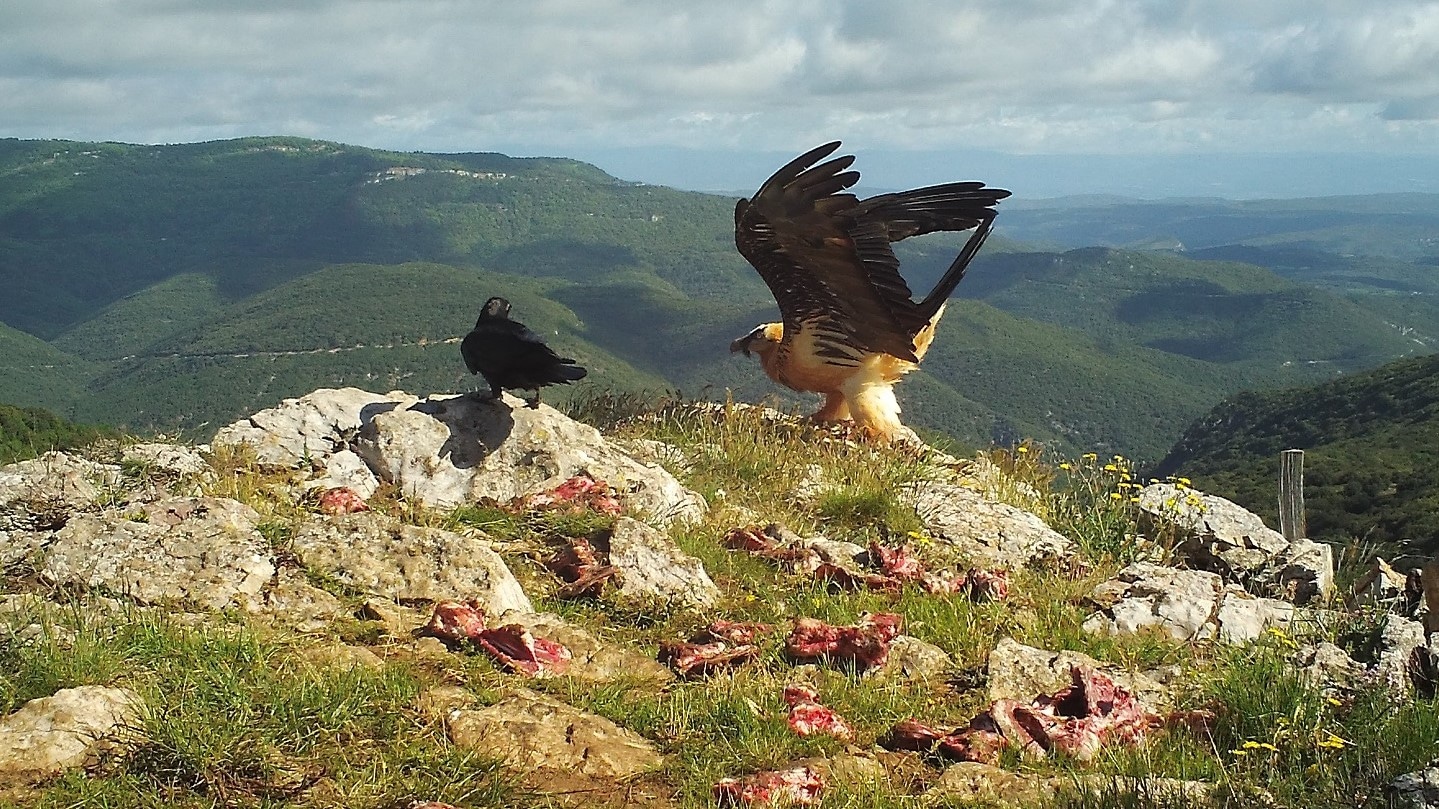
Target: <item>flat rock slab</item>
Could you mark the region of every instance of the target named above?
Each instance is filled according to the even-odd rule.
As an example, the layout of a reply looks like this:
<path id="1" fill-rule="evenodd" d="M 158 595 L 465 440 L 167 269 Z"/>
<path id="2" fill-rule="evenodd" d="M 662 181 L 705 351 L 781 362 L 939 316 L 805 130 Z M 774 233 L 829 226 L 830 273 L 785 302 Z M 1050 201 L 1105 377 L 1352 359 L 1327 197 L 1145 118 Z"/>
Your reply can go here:
<path id="1" fill-rule="evenodd" d="M 109 495 L 118 491 L 123 477 L 118 466 L 98 463 L 61 452 L 51 451 L 39 457 L 0 467 L 0 530 L 53 530 L 62 526 L 72 513 L 98 508 Z"/>
<path id="2" fill-rule="evenodd" d="M 82 686 L 62 690 L 51 696 L 30 701 L 18 711 L 0 719 L 0 787 L 16 786 L 34 782 L 86 764 L 96 753 L 117 739 L 122 730 L 137 724 L 140 701 L 136 694 L 128 690 L 98 686 Z"/>
<path id="3" fill-rule="evenodd" d="M 1064 558 L 1070 554 L 1071 544 L 1067 538 L 1052 529 L 1035 514 L 1004 504 L 995 502 L 968 488 L 950 484 L 928 482 L 915 485 L 911 491 L 916 511 L 929 534 L 936 539 L 953 545 L 979 566 L 1018 569 Z"/>
<path id="4" fill-rule="evenodd" d="M 162 499 L 132 510 L 77 515 L 55 534 L 53 543 L 44 548 L 39 573 L 50 582 L 105 590 L 141 604 L 182 603 L 209 610 L 222 610 L 239 597 L 255 597 L 275 573 L 270 545 L 256 529 L 260 517 L 251 507 L 227 498 L 181 498 Z"/>
<path id="5" fill-rule="evenodd" d="M 569 771 L 597 778 L 619 779 L 637 775 L 659 767 L 663 760 L 653 745 L 642 737 L 600 716 L 586 713 L 556 699 L 528 690 L 522 690 L 490 707 L 477 710 L 454 710 L 448 717 L 447 726 L 452 741 L 459 747 L 502 758 L 512 766 L 523 771 L 538 769 Z"/>
<path id="6" fill-rule="evenodd" d="M 306 567 L 332 577 L 345 586 L 396 601 L 478 600 L 488 614 L 495 615 L 506 611 L 533 612 L 532 603 L 499 555 L 482 538 L 438 529 L 403 524 L 394 518 L 374 512 L 363 512 L 341 516 L 317 518 L 302 524 L 289 541 L 294 553 Z"/>

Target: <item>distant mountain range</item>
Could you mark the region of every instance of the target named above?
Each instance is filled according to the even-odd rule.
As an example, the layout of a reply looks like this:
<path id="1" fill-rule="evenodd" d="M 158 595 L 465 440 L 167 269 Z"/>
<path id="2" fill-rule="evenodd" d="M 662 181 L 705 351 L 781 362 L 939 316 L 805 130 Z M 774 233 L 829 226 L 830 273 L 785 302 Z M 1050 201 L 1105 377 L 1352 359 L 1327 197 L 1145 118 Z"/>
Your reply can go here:
<path id="1" fill-rule="evenodd" d="M 473 388 L 455 344 L 490 294 L 510 297 L 517 317 L 592 370 L 573 396 L 604 390 L 677 390 L 684 395 L 814 405 L 775 388 L 752 362 L 728 354 L 728 341 L 776 314 L 769 293 L 732 246 L 733 199 L 623 181 L 575 160 L 388 152 L 295 138 L 254 138 L 171 147 L 0 139 L 0 401 L 43 406 L 76 420 L 200 434 L 282 398 L 333 384 L 427 392 Z M 1001 206 L 1000 231 L 972 267 L 922 369 L 899 386 L 907 422 L 973 446 L 1033 437 L 1067 452 L 1115 452 L 1150 460 L 1162 457 L 1187 424 L 1225 396 L 1247 388 L 1305 384 L 1430 350 L 1439 329 L 1429 252 L 1399 239 L 1393 217 L 1427 217 L 1439 196 L 1323 200 L 1333 215 L 1296 217 L 1284 204 L 1247 204 L 1232 216 L 1254 219 L 1228 243 L 1196 224 L 1213 218 L 1213 200 L 1169 211 L 1148 227 L 1121 225 L 1129 206 L 1026 209 L 1019 194 Z M 912 287 L 922 293 L 958 250 L 959 240 L 942 234 L 899 246 Z M 1174 249 L 1069 248 L 1086 226 L 1094 240 Z M 1348 256 L 1333 251 L 1350 242 L 1370 251 Z"/>

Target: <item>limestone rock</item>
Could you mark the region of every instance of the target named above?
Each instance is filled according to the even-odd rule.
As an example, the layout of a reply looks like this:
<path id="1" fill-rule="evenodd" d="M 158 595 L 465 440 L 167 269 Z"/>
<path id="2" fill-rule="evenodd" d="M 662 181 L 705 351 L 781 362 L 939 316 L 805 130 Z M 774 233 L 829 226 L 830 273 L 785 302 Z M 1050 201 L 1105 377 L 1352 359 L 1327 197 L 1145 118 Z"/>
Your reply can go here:
<path id="1" fill-rule="evenodd" d="M 1400 604 L 1405 595 L 1406 577 L 1394 569 L 1385 559 L 1376 557 L 1367 571 L 1357 579 L 1352 588 L 1355 604 L 1359 606 L 1376 607 L 1387 610 L 1392 609 Z"/>
<path id="2" fill-rule="evenodd" d="M 1331 546 L 1302 539 L 1290 543 L 1278 532 L 1265 526 L 1261 518 L 1228 500 L 1169 483 L 1157 483 L 1144 487 L 1139 496 L 1142 529 L 1153 539 L 1163 540 L 1168 534 L 1177 554 L 1190 566 L 1215 572 L 1229 581 L 1245 585 L 1258 595 L 1285 597 L 1299 605 L 1329 596 L 1335 576 Z"/>
<path id="3" fill-rule="evenodd" d="M 52 451 L 36 458 L 0 467 L 0 530 L 54 530 L 64 525 L 71 514 L 107 505 L 120 489 L 122 475 L 119 466 L 98 463 L 61 452 Z"/>
<path id="4" fill-rule="evenodd" d="M 625 505 L 644 513 L 656 524 L 698 521 L 707 505 L 660 466 L 634 459 L 590 426 L 578 423 L 546 405 L 531 409 L 513 395 L 494 401 L 468 395 L 417 397 L 400 391 L 381 395 L 348 388 L 318 390 L 221 429 L 211 443 L 216 446 L 243 445 L 253 448 L 261 463 L 292 468 L 315 466 L 325 468 L 324 481 L 349 486 L 367 497 L 374 489 L 353 460 L 360 459 L 376 481 L 394 484 L 403 494 L 432 508 L 449 509 L 488 497 L 503 501 L 544 490 L 582 472 L 616 487 Z"/>
<path id="5" fill-rule="evenodd" d="M 253 509 L 232 499 L 208 498 L 167 498 L 131 512 L 115 510 L 73 517 L 55 536 L 54 542 L 45 549 L 39 573 L 50 582 L 96 588 L 123 595 L 140 604 L 181 602 L 209 610 L 222 610 L 238 597 L 255 597 L 275 573 L 269 545 L 256 529 L 260 517 Z"/>
<path id="6" fill-rule="evenodd" d="M 178 477 L 201 477 L 213 474 L 210 466 L 198 449 L 193 447 L 167 443 L 150 442 L 136 444 L 125 447 L 122 452 L 122 461 L 126 463 L 134 463 L 157 469 Z"/>
<path id="7" fill-rule="evenodd" d="M 448 715 L 447 728 L 452 741 L 459 747 L 502 758 L 520 770 L 562 770 L 599 778 L 618 779 L 640 774 L 660 766 L 662 758 L 653 745 L 642 737 L 600 716 L 586 713 L 548 696 L 524 689 L 488 708 L 476 710 L 455 710 Z"/>
<path id="8" fill-rule="evenodd" d="M 53 535 L 48 532 L 17 530 L 0 530 L 0 571 L 4 571 L 14 566 L 35 558 L 41 549 L 51 540 Z"/>
<path id="9" fill-rule="evenodd" d="M 291 540 L 291 548 L 303 564 L 357 590 L 399 601 L 417 600 L 478 599 L 490 615 L 512 610 L 532 612 L 531 602 L 501 558 L 480 538 L 442 530 L 405 524 L 377 512 L 362 512 L 336 517 L 315 518 L 299 526 Z"/>
<path id="10" fill-rule="evenodd" d="M 1119 572 L 1115 578 L 1098 586 L 1091 596 L 1102 608 L 1083 623 L 1085 631 L 1130 634 L 1146 628 L 1160 628 L 1178 640 L 1203 640 L 1215 638 L 1231 644 L 1256 638 L 1270 627 L 1286 627 L 1293 616 L 1294 605 L 1280 600 L 1254 597 L 1235 585 L 1226 585 L 1217 574 L 1205 571 L 1176 569 L 1140 562 L 1130 565 Z"/>
<path id="11" fill-rule="evenodd" d="M 922 803 L 927 806 L 976 805 L 1002 807 L 1010 809 L 1045 805 L 1054 799 L 1055 790 L 1049 779 L 1037 776 L 1018 774 L 993 765 L 977 762 L 962 762 L 946 767 L 938 780 L 922 795 Z"/>
<path id="12" fill-rule="evenodd" d="M 363 499 L 369 500 L 379 488 L 380 482 L 361 457 L 353 451 L 346 449 L 335 452 L 324 460 L 324 473 L 321 477 L 308 481 L 305 485 L 307 489 L 323 490 L 338 487 L 346 487 L 353 490 Z"/>
<path id="13" fill-rule="evenodd" d="M 949 484 L 928 482 L 916 485 L 911 491 L 916 510 L 928 533 L 934 538 L 951 544 L 967 555 L 974 564 L 989 567 L 1017 569 L 1063 558 L 1070 553 L 1071 542 L 1047 525 L 1036 515 L 1011 506 L 989 500 L 971 489 Z"/>
<path id="14" fill-rule="evenodd" d="M 122 730 L 138 723 L 139 697 L 129 690 L 97 686 L 82 686 L 62 690 L 49 697 L 29 701 L 18 711 L 0 719 L 0 787 L 33 782 L 83 765 L 107 745 L 116 741 Z"/>
<path id="15" fill-rule="evenodd" d="M 939 647 L 911 636 L 899 635 L 891 641 L 889 653 L 883 666 L 865 672 L 864 676 L 887 680 L 936 681 L 949 674 L 954 664 L 951 656 Z"/>
<path id="16" fill-rule="evenodd" d="M 211 441 L 213 447 L 246 445 L 255 452 L 258 462 L 264 465 L 295 469 L 311 459 L 325 457 L 347 446 L 354 433 L 377 413 L 415 403 L 417 397 L 402 393 L 378 394 L 351 387 L 339 389 L 319 389 L 297 399 L 286 399 L 278 406 L 267 409 L 220 429 Z"/>
<path id="17" fill-rule="evenodd" d="M 621 517 L 616 523 L 609 540 L 609 563 L 619 570 L 618 592 L 621 597 L 644 600 L 655 600 L 696 608 L 711 608 L 719 602 L 720 591 L 708 575 L 699 560 L 681 551 L 669 537 L 651 526 L 633 519 Z"/>
<path id="18" fill-rule="evenodd" d="M 1439 761 L 1434 761 L 1424 769 L 1400 776 L 1389 784 L 1389 792 L 1395 806 L 1401 809 L 1439 809 Z"/>
<path id="19" fill-rule="evenodd" d="M 311 584 L 301 572 L 291 569 L 282 569 L 276 576 L 272 585 L 255 597 L 242 599 L 247 611 L 267 617 L 275 623 L 303 632 L 312 632 L 324 629 L 330 622 L 346 613 L 345 605 L 336 596 Z"/>

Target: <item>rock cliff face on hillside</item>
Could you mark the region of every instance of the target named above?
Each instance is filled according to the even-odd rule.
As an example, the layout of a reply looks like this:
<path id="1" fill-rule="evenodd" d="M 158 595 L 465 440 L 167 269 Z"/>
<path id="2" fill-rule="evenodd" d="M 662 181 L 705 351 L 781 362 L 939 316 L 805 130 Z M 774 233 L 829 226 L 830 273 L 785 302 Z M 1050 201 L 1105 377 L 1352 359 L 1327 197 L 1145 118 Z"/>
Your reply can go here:
<path id="1" fill-rule="evenodd" d="M 350 388 L 316 391 L 220 429 L 208 447 L 134 444 L 116 464 L 58 452 L 0 469 L 0 648 L 74 635 L 53 612 L 58 601 L 105 621 L 152 611 L 198 623 L 243 617 L 278 632 L 325 638 L 358 621 L 376 641 L 366 646 L 316 642 L 308 654 L 330 666 L 384 666 L 392 657 L 444 665 L 458 653 L 484 651 L 514 682 L 492 705 L 455 686 L 428 691 L 416 710 L 437 715 L 453 744 L 506 760 L 520 770 L 560 773 L 594 787 L 666 771 L 674 741 L 654 738 L 520 685 L 531 677 L 566 677 L 583 683 L 641 683 L 668 687 L 760 656 L 764 633 L 789 631 L 783 657 L 803 667 L 848 654 L 857 680 L 929 684 L 959 677 L 955 651 L 903 633 L 903 615 L 878 613 L 846 626 L 797 615 L 788 629 L 743 622 L 746 594 L 674 539 L 706 518 L 710 505 L 652 458 L 681 461 L 684 454 L 656 442 L 637 446 L 645 459 L 551 408 L 454 396 L 381 395 Z M 1308 543 L 1289 543 L 1215 498 L 1185 511 L 1175 506 L 1201 496 L 1151 486 L 1140 503 L 1176 537 L 1174 566 L 1139 561 L 1093 588 L 1088 633 L 1161 632 L 1179 640 L 1244 643 L 1323 610 L 1334 582 L 1331 558 Z M 901 495 L 933 544 L 974 566 L 960 576 L 929 576 L 905 552 L 801 536 L 778 526 L 738 528 L 712 546 L 743 547 L 789 576 L 812 576 L 832 588 L 895 592 L 914 583 L 938 598 L 1004 599 L 1023 569 L 1084 571 L 1071 541 L 1028 512 L 990 500 L 940 463 Z M 55 774 L 123 754 L 145 726 L 142 695 L 110 683 L 61 690 L 0 719 L 0 789 L 44 782 Z M 1128 671 L 1074 652 L 1045 651 L 1003 637 L 987 659 L 993 716 L 1044 716 L 1043 694 L 1061 693 L 1081 671 L 1090 688 L 1117 687 L 1135 707 L 1133 723 L 1170 708 L 1169 671 Z M 1399 696 L 1410 690 L 1409 661 L 1432 651 L 1420 624 L 1394 615 L 1366 661 L 1334 648 L 1300 648 L 1294 659 L 1317 676 L 1383 684 Z M 693 640 L 663 645 L 659 654 L 611 641 L 605 628 L 545 611 L 564 597 L 607 592 L 598 604 L 635 613 L 690 615 L 703 629 Z M 546 548 L 506 539 L 453 515 L 485 508 L 530 520 L 555 509 L 605 526 L 585 538 L 570 536 Z M 893 753 L 853 746 L 850 753 L 805 765 L 783 777 L 812 786 L 856 771 L 883 779 Z M 1014 776 L 974 760 L 954 767 L 932 789 L 980 795 Z M 790 709 L 813 719 L 828 715 L 812 691 Z M 268 489 L 261 497 L 228 479 L 241 474 L 236 463 Z M 986 744 L 1038 746 L 986 730 Z M 814 497 L 812 481 L 795 480 L 795 497 Z M 1054 785 L 1030 779 L 1024 789 L 1050 795 Z"/>

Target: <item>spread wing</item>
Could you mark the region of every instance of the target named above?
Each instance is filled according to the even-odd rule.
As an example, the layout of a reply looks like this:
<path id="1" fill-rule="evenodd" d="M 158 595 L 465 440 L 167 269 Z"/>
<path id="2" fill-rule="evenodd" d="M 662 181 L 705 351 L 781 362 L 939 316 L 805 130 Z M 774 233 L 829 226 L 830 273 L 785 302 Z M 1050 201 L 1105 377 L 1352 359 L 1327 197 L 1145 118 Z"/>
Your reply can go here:
<path id="1" fill-rule="evenodd" d="M 951 183 L 860 200 L 844 191 L 860 179 L 857 171 L 848 170 L 855 158 L 846 155 L 815 165 L 841 146 L 833 141 L 799 156 L 770 177 L 750 200 L 740 200 L 736 208 L 736 246 L 769 286 L 779 306 L 788 335 L 804 324 L 817 324 L 859 348 L 915 361 L 913 339 L 956 285 L 994 218 L 994 204 L 1009 192 L 985 187 L 980 183 Z M 970 244 L 921 305 L 914 302 L 889 243 L 937 231 L 959 231 L 978 228 Z"/>

